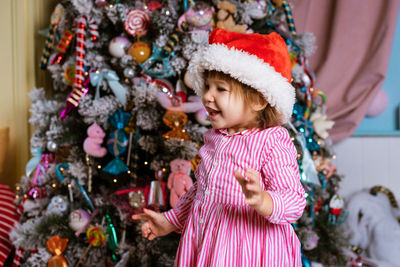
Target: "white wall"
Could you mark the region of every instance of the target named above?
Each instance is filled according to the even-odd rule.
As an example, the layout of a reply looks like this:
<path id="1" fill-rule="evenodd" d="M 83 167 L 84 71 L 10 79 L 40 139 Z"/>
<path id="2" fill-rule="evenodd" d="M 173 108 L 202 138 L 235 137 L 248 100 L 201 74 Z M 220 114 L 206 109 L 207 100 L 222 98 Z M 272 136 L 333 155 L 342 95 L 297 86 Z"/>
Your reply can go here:
<path id="1" fill-rule="evenodd" d="M 334 151 L 337 158 L 332 162 L 336 165 L 338 174 L 345 176 L 340 185 L 340 189 L 339 193 L 346 199 L 351 194 L 365 188 L 369 189 L 376 185 L 381 185 L 390 189 L 394 194 L 398 202 L 400 202 L 400 136 L 370 136 L 358 137 L 351 137 L 334 146 Z"/>

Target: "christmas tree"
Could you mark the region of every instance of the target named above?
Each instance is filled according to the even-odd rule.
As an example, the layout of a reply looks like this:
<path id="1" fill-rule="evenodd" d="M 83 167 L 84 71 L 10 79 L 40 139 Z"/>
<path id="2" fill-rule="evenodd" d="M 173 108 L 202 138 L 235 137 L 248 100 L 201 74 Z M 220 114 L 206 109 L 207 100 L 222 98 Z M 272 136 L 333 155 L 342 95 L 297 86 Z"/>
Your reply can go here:
<path id="1" fill-rule="evenodd" d="M 202 135 L 210 126 L 200 99 L 191 89 L 191 85 L 185 74 L 191 54 L 208 43 L 208 33 L 215 27 L 240 32 L 279 33 L 287 43 L 292 61 L 292 83 L 296 89 L 297 102 L 294 108 L 292 122 L 286 125 L 298 150 L 298 159 L 302 182 L 307 193 L 308 205 L 301 219 L 294 226 L 302 243 L 304 266 L 314 261 L 330 264 L 342 264 L 344 260 L 341 250 L 347 243 L 342 236 L 340 226 L 344 219 L 343 202 L 337 193 L 340 178 L 330 160 L 333 156 L 327 131 L 334 123 L 326 119 L 325 98 L 323 92 L 313 88 L 315 77 L 306 62 L 315 49 L 313 35 L 309 33 L 297 34 L 288 1 L 213 1 L 208 2 L 167 0 L 163 1 L 95 0 L 63 0 L 55 7 L 52 15 L 40 64 L 40 68 L 52 75 L 53 85 L 51 90 L 34 89 L 30 94 L 32 104 L 30 122 L 37 129 L 31 139 L 32 159 L 27 163 L 26 174 L 17 186 L 17 203 L 23 211 L 21 220 L 12 233 L 13 242 L 17 250 L 14 263 L 26 266 L 43 266 L 50 262 L 60 266 L 82 264 L 88 266 L 172 266 L 180 236 L 175 233 L 150 241 L 142 237 L 139 223 L 131 221 L 131 216 L 146 207 L 161 211 L 167 210 L 180 194 L 169 181 L 174 164 L 185 166 L 185 175 L 195 180 L 193 171 L 198 163 L 198 150 L 202 144 Z"/>

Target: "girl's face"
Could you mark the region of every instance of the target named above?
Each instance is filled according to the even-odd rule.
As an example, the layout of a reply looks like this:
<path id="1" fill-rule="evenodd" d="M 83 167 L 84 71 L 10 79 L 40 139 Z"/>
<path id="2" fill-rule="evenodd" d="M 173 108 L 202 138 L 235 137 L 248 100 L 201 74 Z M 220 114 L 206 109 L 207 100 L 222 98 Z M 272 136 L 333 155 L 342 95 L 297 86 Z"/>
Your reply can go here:
<path id="1" fill-rule="evenodd" d="M 250 125 L 256 125 L 257 112 L 250 107 L 245 105 L 243 97 L 239 94 L 233 93 L 232 90 L 227 82 L 221 79 L 211 77 L 205 80 L 206 85 L 202 99 L 204 105 L 208 113 L 213 128 L 220 129 L 227 128 L 229 134 L 245 130 L 251 127 Z"/>

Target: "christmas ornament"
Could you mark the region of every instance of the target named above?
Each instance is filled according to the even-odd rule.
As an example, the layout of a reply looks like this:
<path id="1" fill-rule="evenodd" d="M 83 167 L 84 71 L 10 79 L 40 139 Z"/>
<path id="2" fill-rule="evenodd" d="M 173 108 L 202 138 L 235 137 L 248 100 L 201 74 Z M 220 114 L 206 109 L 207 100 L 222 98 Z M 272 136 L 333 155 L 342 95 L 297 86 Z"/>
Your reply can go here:
<path id="1" fill-rule="evenodd" d="M 124 23 L 124 27 L 127 33 L 132 36 L 134 37 L 137 35 L 143 36 L 146 35 L 151 22 L 150 21 L 150 16 L 145 12 L 141 10 L 136 9 L 129 12 L 126 16 Z"/>
<path id="2" fill-rule="evenodd" d="M 123 129 L 128 123 L 131 115 L 128 113 L 121 111 L 123 110 L 119 110 L 108 119 L 112 126 L 117 129 L 111 133 L 107 142 L 107 146 L 108 150 L 115 158 L 110 162 L 107 165 L 103 170 L 104 171 L 114 175 L 117 175 L 121 173 L 129 170 L 125 164 L 118 156 L 125 152 L 128 143 L 126 135 Z"/>
<path id="3" fill-rule="evenodd" d="M 135 71 L 131 68 L 125 68 L 123 72 L 124 76 L 124 77 L 129 78 L 133 78 L 135 75 Z"/>
<path id="4" fill-rule="evenodd" d="M 26 176 L 29 177 L 30 175 L 36 167 L 37 167 L 41 160 L 42 150 L 40 147 L 31 147 L 30 149 L 31 153 L 33 156 L 28 162 L 26 166 Z"/>
<path id="5" fill-rule="evenodd" d="M 41 199 L 46 198 L 47 194 L 46 189 L 42 186 L 34 186 L 29 190 L 28 195 L 29 197 L 35 200 L 37 200 Z"/>
<path id="6" fill-rule="evenodd" d="M 87 230 L 86 235 L 87 236 L 89 245 L 84 252 L 75 266 L 79 266 L 81 262 L 86 256 L 92 246 L 95 247 L 99 247 L 104 245 L 106 239 L 105 236 L 104 231 L 99 227 L 93 227 L 95 226 L 91 227 Z"/>
<path id="7" fill-rule="evenodd" d="M 77 231 L 82 231 L 82 228 L 86 227 L 91 218 L 91 217 L 85 210 L 79 209 L 72 212 L 69 217 L 69 225 L 72 230 Z"/>
<path id="8" fill-rule="evenodd" d="M 87 153 L 85 156 L 85 161 L 87 166 L 88 172 L 88 192 L 91 193 L 92 191 L 92 170 L 93 162 L 91 158 Z"/>
<path id="9" fill-rule="evenodd" d="M 51 64 L 60 64 L 63 60 L 65 56 L 66 52 L 70 45 L 74 36 L 74 34 L 72 31 L 68 30 L 65 30 L 60 40 L 57 45 L 57 50 L 58 54 L 54 56 L 55 57 L 51 60 Z"/>
<path id="10" fill-rule="evenodd" d="M 283 0 L 281 1 L 284 8 L 285 13 L 288 27 L 292 35 L 296 35 L 296 31 L 294 23 L 292 14 L 290 5 L 288 4 L 287 0 Z"/>
<path id="11" fill-rule="evenodd" d="M 344 202 L 342 198 L 338 195 L 334 195 L 331 199 L 329 203 L 329 206 L 332 214 L 336 216 L 340 215 L 340 214 L 342 211 L 343 205 L 344 207 Z"/>
<path id="12" fill-rule="evenodd" d="M 62 215 L 66 212 L 68 208 L 68 204 L 67 200 L 64 196 L 60 195 L 55 195 L 57 196 L 52 197 L 50 202 L 47 207 L 46 211 L 46 215 L 48 216 L 52 214 Z"/>
<path id="13" fill-rule="evenodd" d="M 131 44 L 131 42 L 126 37 L 120 36 L 116 36 L 118 37 L 113 38 L 110 43 L 108 47 L 109 53 L 113 56 L 119 58 L 120 58 L 125 55 L 127 50 Z"/>
<path id="14" fill-rule="evenodd" d="M 133 135 L 137 132 L 136 131 L 135 127 L 136 129 L 134 118 L 132 115 L 129 120 L 128 124 L 124 129 L 125 132 L 129 133 L 128 149 L 127 158 L 127 166 L 131 165 L 130 164 L 131 152 L 133 139 Z M 135 139 L 135 145 L 136 143 L 137 139 L 136 141 Z"/>
<path id="15" fill-rule="evenodd" d="M 183 32 L 182 25 L 183 23 L 187 24 L 185 31 L 193 32 L 194 31 L 212 31 L 212 19 L 214 8 L 206 3 L 204 2 L 197 1 L 194 5 L 190 6 L 190 7 L 178 20 L 178 26 L 179 30 Z"/>
<path id="16" fill-rule="evenodd" d="M 317 247 L 319 238 L 315 231 L 311 230 L 313 229 L 305 228 L 300 232 L 300 236 L 302 241 L 302 245 L 303 249 L 308 251 L 311 250 L 312 250 Z"/>
<path id="17" fill-rule="evenodd" d="M 169 77 L 175 75 L 175 74 L 171 69 L 169 64 L 170 58 L 175 56 L 174 51 L 176 44 L 179 42 L 182 34 L 177 27 L 174 32 L 171 34 L 169 39 L 166 44 L 163 48 L 158 47 L 155 43 L 153 43 L 152 50 L 152 54 L 150 58 L 140 65 L 147 74 L 153 77 L 158 78 L 164 78 Z M 161 63 L 163 67 L 162 69 L 150 69 L 157 63 Z M 183 29 L 185 30 L 186 25 L 182 25 Z"/>
<path id="18" fill-rule="evenodd" d="M 193 184 L 191 177 L 189 175 L 191 168 L 191 162 L 181 159 L 176 159 L 170 162 L 171 173 L 168 178 L 168 189 L 170 189 L 170 204 L 173 209 L 176 206 L 179 198 L 186 193 Z"/>
<path id="19" fill-rule="evenodd" d="M 165 207 L 166 205 L 166 196 L 167 198 L 166 190 L 165 186 L 166 188 L 165 182 L 162 181 L 164 175 L 164 171 L 157 171 L 156 173 L 155 171 L 155 176 L 156 180 L 151 181 L 150 185 L 146 186 L 145 190 L 145 194 L 147 197 L 147 205 L 159 210 Z"/>
<path id="20" fill-rule="evenodd" d="M 167 110 L 164 116 L 163 117 L 163 121 L 171 130 L 164 134 L 163 135 L 164 138 L 172 138 L 177 139 L 183 141 L 190 141 L 191 139 L 189 135 L 185 129 L 184 128 L 187 123 L 188 119 L 186 114 L 184 112 L 180 111 L 173 111 Z"/>
<path id="21" fill-rule="evenodd" d="M 147 5 L 147 9 L 151 11 L 154 11 L 158 9 L 162 8 L 162 4 L 159 1 L 155 0 L 151 0 Z"/>
<path id="22" fill-rule="evenodd" d="M 262 0 L 258 0 L 254 2 L 255 8 L 253 8 L 248 12 L 250 17 L 258 20 L 263 18 L 267 15 L 268 9 L 268 7 L 266 1 Z"/>
<path id="23" fill-rule="evenodd" d="M 89 31 L 93 42 L 98 39 L 98 32 L 96 23 L 93 19 L 89 19 L 84 14 L 78 18 L 77 22 L 76 37 L 76 54 L 75 58 L 76 66 L 74 81 L 73 86 L 73 90 L 66 100 L 67 106 L 62 112 L 59 119 L 64 119 L 71 112 L 73 108 L 78 106 L 80 100 L 88 91 L 87 85 L 89 81 L 85 79 L 84 75 L 85 71 L 84 67 L 85 59 L 85 50 L 86 44 L 85 40 L 86 36 L 86 26 L 89 26 Z"/>
<path id="24" fill-rule="evenodd" d="M 87 133 L 88 137 L 85 140 L 83 144 L 83 148 L 86 153 L 91 156 L 100 158 L 105 156 L 107 152 L 106 148 L 101 147 L 102 142 L 103 144 L 103 139 L 105 136 L 105 134 L 101 127 L 95 123 L 93 123 L 89 128 L 88 126 Z"/>
<path id="25" fill-rule="evenodd" d="M 96 0 L 95 3 L 97 6 L 102 7 L 106 6 L 108 4 L 107 1 L 108 0 Z"/>
<path id="26" fill-rule="evenodd" d="M 56 29 L 62 18 L 64 13 L 64 7 L 60 4 L 58 4 L 55 8 L 51 16 L 50 25 L 50 29 L 48 33 L 40 62 L 40 65 L 41 69 L 46 69 L 51 51 L 54 45 L 55 41 L 55 37 Z"/>
<path id="27" fill-rule="evenodd" d="M 117 249 L 118 242 L 115 228 L 113 224 L 110 216 L 107 213 L 105 214 L 107 226 L 106 230 L 107 236 L 107 242 L 109 247 L 113 253 L 112 256 L 113 260 L 116 261 L 117 259 L 117 257 L 115 253 L 116 247 Z"/>
<path id="28" fill-rule="evenodd" d="M 76 70 L 76 69 L 74 65 L 70 65 L 65 69 L 64 74 L 65 80 L 68 85 L 72 85 L 75 78 Z"/>
<path id="29" fill-rule="evenodd" d="M 300 133 L 296 131 L 296 139 L 301 146 L 302 152 L 301 167 L 300 165 L 301 180 L 305 182 L 310 183 L 317 185 L 320 185 L 320 180 L 319 182 L 317 171 L 315 167 L 314 162 L 310 153 L 306 146 L 306 142 L 304 136 Z M 295 129 L 293 125 L 291 129 Z"/>
<path id="30" fill-rule="evenodd" d="M 73 88 L 72 92 L 68 96 L 66 101 L 67 107 L 61 112 L 60 117 L 61 120 L 67 117 L 70 112 L 75 108 L 77 107 L 82 97 L 86 95 L 89 89 L 87 86 L 89 85 L 89 79 L 88 77 L 82 85 L 84 86 L 81 88 Z M 75 71 L 74 82 L 76 79 L 76 68 Z"/>
<path id="31" fill-rule="evenodd" d="M 56 144 L 54 141 L 48 141 L 46 145 L 47 150 L 51 152 L 56 152 L 58 148 L 57 142 Z"/>
<path id="32" fill-rule="evenodd" d="M 140 64 L 144 62 L 150 57 L 151 53 L 151 47 L 146 43 L 141 41 L 137 41 L 131 45 L 128 51 L 128 52 L 134 59 L 137 64 Z"/>
<path id="33" fill-rule="evenodd" d="M 321 113 L 317 111 L 315 112 L 313 112 L 310 117 L 310 121 L 312 124 L 315 131 L 318 135 L 320 137 L 323 139 L 325 139 L 329 137 L 329 135 L 328 130 L 332 128 L 335 122 L 330 120 L 327 120 L 327 115 Z"/>
<path id="34" fill-rule="evenodd" d="M 144 207 L 146 205 L 144 193 L 142 190 L 135 190 L 137 191 L 132 191 L 128 193 L 129 203 L 130 206 L 136 209 L 140 209 Z"/>
<path id="35" fill-rule="evenodd" d="M 101 83 L 103 79 L 105 79 L 111 90 L 114 94 L 116 98 L 121 104 L 121 105 L 125 106 L 126 102 L 127 92 L 126 88 L 122 86 L 119 82 L 119 78 L 115 71 L 106 69 L 105 69 L 101 71 L 91 72 L 90 75 L 90 81 L 92 85 L 97 87 L 96 88 L 95 99 L 99 99 L 100 97 L 100 92 L 99 88 Z"/>
<path id="36" fill-rule="evenodd" d="M 77 178 L 73 176 L 73 180 L 78 187 L 86 201 L 92 211 L 96 210 L 95 209 L 86 191 L 80 184 Z M 56 174 L 61 183 L 64 181 L 63 172 L 67 170 L 69 167 L 70 166 L 66 163 L 61 163 L 56 166 Z"/>
<path id="37" fill-rule="evenodd" d="M 187 90 L 185 86 L 183 81 L 180 79 L 179 78 L 176 84 L 176 89 L 175 91 L 179 98 L 181 103 L 185 103 L 187 99 Z"/>
<path id="38" fill-rule="evenodd" d="M 54 256 L 50 258 L 50 259 L 47 266 L 50 267 L 67 267 L 69 266 L 67 261 L 63 255 L 62 254 L 66 248 L 67 245 L 69 240 L 68 238 L 62 238 L 57 235 L 53 236 L 46 242 L 48 250 L 53 254 L 54 254 Z"/>
<path id="39" fill-rule="evenodd" d="M 329 223 L 333 225 L 339 225 L 343 223 L 346 219 L 348 215 L 348 213 L 346 212 L 342 212 L 342 209 L 344 205 L 344 201 L 343 200 L 339 195 L 335 194 L 331 199 L 329 203 L 330 215 L 329 213 L 328 219 Z"/>

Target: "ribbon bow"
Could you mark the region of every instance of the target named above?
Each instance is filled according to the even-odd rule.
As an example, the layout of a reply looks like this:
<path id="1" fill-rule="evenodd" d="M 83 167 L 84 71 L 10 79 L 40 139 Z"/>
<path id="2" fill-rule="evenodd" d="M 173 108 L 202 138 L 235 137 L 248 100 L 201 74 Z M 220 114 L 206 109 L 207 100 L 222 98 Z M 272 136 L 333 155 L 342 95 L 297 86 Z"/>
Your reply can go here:
<path id="1" fill-rule="evenodd" d="M 42 150 L 40 147 L 31 147 L 31 153 L 33 156 L 29 161 L 26 166 L 26 176 L 29 177 L 30 175 L 36 167 L 37 167 L 41 160 Z"/>
<path id="2" fill-rule="evenodd" d="M 91 73 L 90 74 L 90 81 L 92 85 L 92 86 L 96 86 L 95 100 L 100 98 L 100 95 L 99 88 L 104 78 L 107 80 L 109 86 L 113 92 L 119 102 L 124 106 L 125 106 L 126 102 L 126 96 L 127 92 L 125 88 L 119 83 L 119 78 L 115 71 L 111 70 L 104 70 L 100 72 L 98 71 Z"/>

